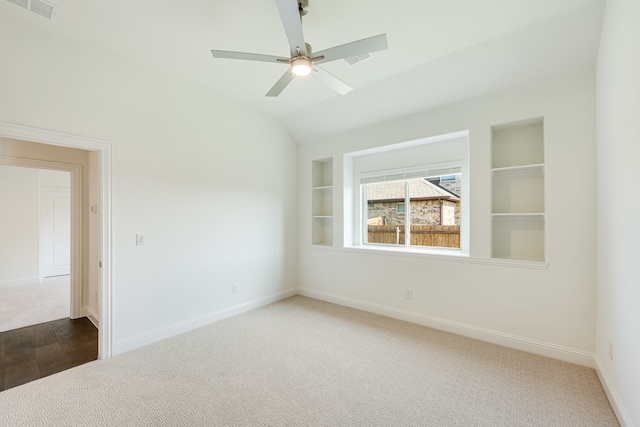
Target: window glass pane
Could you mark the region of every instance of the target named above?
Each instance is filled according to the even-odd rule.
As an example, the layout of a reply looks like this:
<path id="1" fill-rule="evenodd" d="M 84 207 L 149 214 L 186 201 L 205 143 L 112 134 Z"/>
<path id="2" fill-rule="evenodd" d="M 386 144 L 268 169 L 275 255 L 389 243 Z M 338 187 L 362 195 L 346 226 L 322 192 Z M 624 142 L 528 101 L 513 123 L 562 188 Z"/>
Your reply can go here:
<path id="1" fill-rule="evenodd" d="M 362 184 L 367 190 L 363 193 L 366 195 L 367 217 L 367 242 L 371 244 L 405 245 L 404 234 L 404 226 L 405 222 L 404 205 L 406 190 L 406 181 L 395 181 L 370 184 Z"/>
<path id="2" fill-rule="evenodd" d="M 460 248 L 460 175 L 447 175 L 445 180 L 441 177 L 414 179 L 408 181 L 409 186 L 410 204 L 410 246 L 419 246 L 454 248 Z"/>
<path id="3" fill-rule="evenodd" d="M 409 240 L 408 245 L 418 247 L 433 247 L 460 248 L 460 219 L 461 215 L 460 204 L 460 174 L 448 175 L 442 177 L 418 178 L 397 181 L 362 184 L 367 210 L 366 243 L 404 246 L 407 233 Z M 410 228 L 405 234 L 406 217 L 409 216 Z M 406 206 L 407 191 L 409 198 L 409 207 Z"/>

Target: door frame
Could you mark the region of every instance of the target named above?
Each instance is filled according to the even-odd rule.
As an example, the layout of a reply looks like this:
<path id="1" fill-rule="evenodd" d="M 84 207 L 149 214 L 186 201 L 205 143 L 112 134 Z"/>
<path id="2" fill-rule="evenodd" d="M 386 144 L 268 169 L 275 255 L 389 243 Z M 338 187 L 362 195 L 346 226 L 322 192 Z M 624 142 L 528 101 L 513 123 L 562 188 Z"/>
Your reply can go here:
<path id="1" fill-rule="evenodd" d="M 104 359 L 112 356 L 113 344 L 112 287 L 111 178 L 111 143 L 107 141 L 4 122 L 0 122 L 0 137 L 97 152 L 98 156 L 98 180 L 99 196 L 98 213 L 100 220 L 99 231 L 100 263 L 98 285 L 99 328 L 98 335 L 98 358 Z M 9 156 L 0 156 L 0 164 L 19 166 L 23 163 L 39 166 L 25 166 L 46 169 L 67 170 L 71 172 L 72 222 L 71 251 L 72 263 L 71 280 L 77 282 L 71 286 L 73 295 L 71 303 L 72 311 L 76 305 L 81 308 L 81 296 L 79 290 L 74 294 L 73 290 L 81 283 L 82 273 L 82 205 L 81 201 L 82 171 L 81 165 L 21 158 Z"/>

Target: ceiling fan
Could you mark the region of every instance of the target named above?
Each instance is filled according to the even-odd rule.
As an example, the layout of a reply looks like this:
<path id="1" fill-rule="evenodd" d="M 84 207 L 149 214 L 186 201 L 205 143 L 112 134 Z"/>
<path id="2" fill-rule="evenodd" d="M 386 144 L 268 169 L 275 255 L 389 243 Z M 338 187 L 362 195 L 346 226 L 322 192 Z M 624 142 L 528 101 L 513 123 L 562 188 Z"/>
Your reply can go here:
<path id="1" fill-rule="evenodd" d="M 211 51 L 215 58 L 225 58 L 289 64 L 289 69 L 275 84 L 267 93 L 266 96 L 277 97 L 282 91 L 296 76 L 301 77 L 312 74 L 329 87 L 344 96 L 353 88 L 317 65 L 319 64 L 373 52 L 384 50 L 388 48 L 386 34 L 376 36 L 352 42 L 313 53 L 310 45 L 305 42 L 302 30 L 302 17 L 308 13 L 308 0 L 275 0 L 278 8 L 290 47 L 290 58 L 259 54 L 216 50 Z"/>

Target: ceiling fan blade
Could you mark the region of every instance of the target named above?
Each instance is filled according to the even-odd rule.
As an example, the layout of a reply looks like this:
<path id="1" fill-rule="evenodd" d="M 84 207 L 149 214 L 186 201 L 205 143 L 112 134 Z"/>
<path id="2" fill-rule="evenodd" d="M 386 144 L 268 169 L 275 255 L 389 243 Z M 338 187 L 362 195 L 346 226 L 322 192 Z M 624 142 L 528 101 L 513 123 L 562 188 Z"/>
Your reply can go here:
<path id="1" fill-rule="evenodd" d="M 232 59 L 247 60 L 267 62 L 275 62 L 279 63 L 284 62 L 288 63 L 291 60 L 288 58 L 280 57 L 269 55 L 258 54 L 238 52 L 231 51 L 211 50 L 212 55 L 216 58 L 223 58 Z"/>
<path id="2" fill-rule="evenodd" d="M 344 95 L 354 89 L 344 82 L 320 67 L 314 66 L 315 76 L 326 85 L 335 91 L 342 95 Z"/>
<path id="3" fill-rule="evenodd" d="M 276 2 L 285 31 L 291 50 L 291 55 L 294 56 L 299 53 L 307 57 L 307 51 L 302 29 L 302 23 L 297 0 L 276 0 Z"/>
<path id="4" fill-rule="evenodd" d="M 277 97 L 288 84 L 293 80 L 295 76 L 291 74 L 288 69 L 283 75 L 269 91 L 265 96 L 272 97 Z"/>
<path id="5" fill-rule="evenodd" d="M 323 63 L 358 55 L 368 53 L 384 50 L 388 49 L 386 34 L 383 34 L 352 42 L 313 53 L 313 56 L 323 56 L 325 57 L 314 62 L 316 63 Z"/>

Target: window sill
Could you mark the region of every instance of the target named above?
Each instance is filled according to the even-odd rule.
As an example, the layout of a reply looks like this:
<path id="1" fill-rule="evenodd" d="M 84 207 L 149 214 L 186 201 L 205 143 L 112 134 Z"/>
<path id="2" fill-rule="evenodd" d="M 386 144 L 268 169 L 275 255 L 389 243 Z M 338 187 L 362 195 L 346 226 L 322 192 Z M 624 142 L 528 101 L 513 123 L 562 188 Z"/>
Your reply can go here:
<path id="1" fill-rule="evenodd" d="M 543 262 L 506 259 L 496 259 L 474 258 L 459 250 L 451 249 L 415 249 L 403 247 L 390 247 L 369 245 L 337 247 L 331 246 L 323 246 L 313 245 L 314 248 L 318 248 L 350 252 L 364 253 L 376 255 L 406 257 L 441 261 L 456 262 L 500 266 L 541 270 L 546 270 L 550 264 Z"/>
<path id="2" fill-rule="evenodd" d="M 370 244 L 354 246 L 349 247 L 351 248 L 366 251 L 378 251 L 398 253 L 416 254 L 421 256 L 428 255 L 452 257 L 468 257 L 468 253 L 463 252 L 459 249 L 433 248 L 427 248 L 399 246 L 392 245 Z"/>

